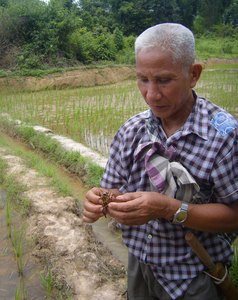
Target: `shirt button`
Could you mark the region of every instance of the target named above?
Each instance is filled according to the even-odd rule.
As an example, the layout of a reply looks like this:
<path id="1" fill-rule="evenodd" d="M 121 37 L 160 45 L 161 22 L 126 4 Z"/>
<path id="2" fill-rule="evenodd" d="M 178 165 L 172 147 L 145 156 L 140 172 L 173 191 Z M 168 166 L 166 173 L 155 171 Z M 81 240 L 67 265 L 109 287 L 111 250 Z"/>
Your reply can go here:
<path id="1" fill-rule="evenodd" d="M 152 235 L 150 234 L 147 236 L 150 241 L 152 239 Z"/>

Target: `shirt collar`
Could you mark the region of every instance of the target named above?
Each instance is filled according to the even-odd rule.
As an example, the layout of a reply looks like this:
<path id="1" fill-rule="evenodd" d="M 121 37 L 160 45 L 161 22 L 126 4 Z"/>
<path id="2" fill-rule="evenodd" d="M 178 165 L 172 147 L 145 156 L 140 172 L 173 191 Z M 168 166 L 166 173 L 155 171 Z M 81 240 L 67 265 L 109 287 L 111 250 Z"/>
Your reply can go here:
<path id="1" fill-rule="evenodd" d="M 183 126 L 173 135 L 185 136 L 191 133 L 193 133 L 197 135 L 203 139 L 206 140 L 208 139 L 208 135 L 209 119 L 208 113 L 203 104 L 203 98 L 198 97 L 195 91 L 193 90 L 193 94 L 195 99 L 195 103 L 191 112 Z M 154 125 L 161 126 L 161 122 L 160 119 L 155 116 L 154 115 L 151 110 L 147 110 L 145 113 L 145 118 L 152 118 Z"/>
<path id="2" fill-rule="evenodd" d="M 192 110 L 185 123 L 180 129 L 182 131 L 182 135 L 186 135 L 190 133 L 192 133 L 196 134 L 203 139 L 206 140 L 208 139 L 208 135 L 209 119 L 208 113 L 204 105 L 203 104 L 203 99 L 197 96 L 193 90 L 193 94 L 196 95 L 195 102 L 195 103 Z"/>

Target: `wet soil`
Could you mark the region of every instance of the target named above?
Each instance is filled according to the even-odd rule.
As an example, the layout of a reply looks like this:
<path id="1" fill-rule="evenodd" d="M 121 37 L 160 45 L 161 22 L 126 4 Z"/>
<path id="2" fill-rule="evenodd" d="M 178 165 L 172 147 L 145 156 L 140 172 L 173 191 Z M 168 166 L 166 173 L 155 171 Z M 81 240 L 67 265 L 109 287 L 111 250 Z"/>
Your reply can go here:
<path id="1" fill-rule="evenodd" d="M 33 169 L 28 168 L 25 162 L 22 158 L 9 154 L 8 148 L 2 147 L 0 150 L 0 156 L 7 161 L 8 165 L 7 173 L 17 178 L 20 183 L 27 186 L 27 190 L 24 195 L 32 204 L 26 220 L 27 224 L 27 233 L 28 237 L 36 242 L 31 252 L 31 256 L 35 258 L 41 263 L 43 267 L 49 267 L 54 277 L 54 281 L 72 295 L 71 299 L 89 300 L 104 299 L 115 300 L 126 299 L 125 296 L 121 296 L 125 289 L 126 273 L 124 264 L 112 254 L 110 250 L 101 242 L 96 237 L 92 226 L 83 223 L 82 218 L 82 213 L 74 197 L 62 197 L 50 184 L 50 179 L 40 175 Z"/>

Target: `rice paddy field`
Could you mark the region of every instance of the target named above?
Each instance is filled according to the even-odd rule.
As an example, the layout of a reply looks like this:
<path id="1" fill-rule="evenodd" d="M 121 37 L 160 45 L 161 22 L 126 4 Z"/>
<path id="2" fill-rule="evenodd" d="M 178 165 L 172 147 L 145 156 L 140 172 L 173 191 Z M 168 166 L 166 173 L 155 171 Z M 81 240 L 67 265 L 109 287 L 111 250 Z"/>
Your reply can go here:
<path id="1" fill-rule="evenodd" d="M 50 129 L 56 134 L 65 135 L 94 149 L 107 157 L 112 139 L 115 133 L 122 124 L 130 117 L 148 108 L 141 95 L 137 87 L 136 78 L 111 85 L 69 89 L 53 90 L 47 90 L 32 92 L 0 92 L 0 112 L 10 114 L 12 118 L 18 119 L 30 124 L 41 125 Z M 208 69 L 203 71 L 200 79 L 195 89 L 199 95 L 207 98 L 218 105 L 224 108 L 236 117 L 238 117 L 238 69 L 222 69 L 220 70 Z"/>
<path id="2" fill-rule="evenodd" d="M 12 90 L 4 91 L 0 89 L 0 114 L 7 113 L 14 120 L 18 119 L 31 125 L 39 125 L 49 128 L 56 134 L 64 135 L 84 144 L 98 151 L 107 157 L 113 136 L 120 126 L 130 117 L 148 108 L 137 87 L 136 79 L 131 79 L 114 84 L 101 86 L 60 89 L 45 89 L 41 91 L 31 91 L 19 92 Z M 4 233 L 5 240 L 1 244 L 2 261 L 5 259 L 2 271 L 5 277 L 0 288 L 0 293 L 7 293 L 6 299 L 13 299 L 15 294 L 15 299 L 21 299 L 27 292 L 30 298 L 35 297 L 51 299 L 51 293 L 56 293 L 56 290 L 52 290 L 52 286 L 56 282 L 51 275 L 51 270 L 56 270 L 60 275 L 59 268 L 61 261 L 57 258 L 49 269 L 45 278 L 41 276 L 42 270 L 36 271 L 39 267 L 27 258 L 29 248 L 23 248 L 25 229 L 19 225 L 16 213 L 12 214 L 8 201 L 0 194 L 0 199 L 6 207 L 6 217 L 4 210 L 0 211 L 0 226 Z M 204 71 L 195 89 L 200 96 L 205 97 L 225 109 L 238 118 L 238 69 L 208 69 Z M 238 270 L 237 251 L 235 247 L 235 255 L 233 260 L 232 279 L 237 287 Z M 45 228 L 48 224 L 38 222 L 39 228 Z M 11 254 L 11 245 L 13 245 L 13 250 L 16 255 L 16 259 Z M 13 166 L 15 176 L 19 178 L 16 167 Z M 42 183 L 40 176 L 39 181 L 45 190 L 46 185 Z M 13 185 L 9 185 L 9 191 L 14 191 Z M 84 256 L 77 256 L 77 263 Z M 60 211 L 58 219 L 62 219 L 62 211 Z M 52 209 L 46 201 L 50 214 Z M 33 186 L 35 190 L 36 183 L 33 177 Z M 11 271 L 16 269 L 16 261 L 18 273 Z M 46 253 L 50 253 L 49 249 L 44 249 Z M 63 259 L 68 255 L 64 251 Z M 11 259 L 7 259 L 7 254 L 11 255 Z M 18 184 L 15 190 L 20 191 Z M 42 211 L 42 203 L 38 205 Z M 57 224 L 57 228 L 65 227 Z M 34 224 L 28 227 L 34 229 Z M 64 277 L 71 279 L 72 275 Z M 73 261 L 70 251 L 70 260 Z M 105 234 L 108 238 L 108 230 Z M 40 197 L 43 201 L 45 197 Z M 43 214 L 47 213 L 43 209 Z M 103 225 L 99 222 L 99 227 Z M 59 254 L 54 253 L 54 257 Z M 111 281 L 111 285 L 116 284 Z M 70 267 L 69 272 L 73 271 Z M 40 239 L 36 238 L 38 243 Z M 79 269 L 83 268 L 81 264 Z M 48 215 L 49 221 L 52 222 Z M 10 182 L 14 181 L 10 178 Z"/>

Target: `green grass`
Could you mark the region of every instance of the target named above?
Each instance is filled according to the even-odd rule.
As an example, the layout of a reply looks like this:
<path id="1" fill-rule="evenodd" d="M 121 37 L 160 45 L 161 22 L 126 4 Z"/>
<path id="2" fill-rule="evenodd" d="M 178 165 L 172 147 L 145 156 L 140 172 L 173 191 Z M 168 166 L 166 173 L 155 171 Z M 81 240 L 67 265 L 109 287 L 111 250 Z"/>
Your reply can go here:
<path id="1" fill-rule="evenodd" d="M 226 58 L 228 59 L 233 58 L 237 58 L 238 56 L 238 43 L 237 38 L 227 37 L 228 38 L 215 37 L 211 38 L 201 37 L 195 39 L 196 45 L 196 55 L 197 59 L 202 59 L 215 58 L 213 57 L 220 58 Z"/>
<path id="2" fill-rule="evenodd" d="M 132 66 L 125 63 L 124 63 L 123 59 L 125 57 L 122 57 L 122 58 L 119 62 L 119 65 L 117 62 L 109 61 L 103 61 L 99 63 L 101 64 L 90 64 L 82 66 L 71 67 L 61 68 L 59 67 L 51 68 L 43 66 L 40 68 L 32 69 L 21 67 L 23 68 L 13 68 L 9 70 L 5 71 L 4 70 L 0 70 L 0 78 L 8 77 L 13 78 L 19 76 L 44 77 L 48 75 L 52 74 L 55 76 L 60 76 L 61 73 L 68 71 L 80 70 L 93 69 L 101 69 L 107 67 L 116 67 L 118 68 L 128 66 Z M 133 53 L 128 55 L 134 58 L 134 50 Z M 135 58 L 134 60 L 132 59 L 133 62 L 135 62 Z"/>
<path id="3" fill-rule="evenodd" d="M 72 195 L 73 193 L 72 188 L 69 181 L 63 178 L 62 177 L 63 172 L 68 172 L 80 178 L 84 185 L 89 187 L 94 186 L 99 186 L 104 168 L 94 164 L 88 159 L 82 157 L 78 151 L 67 151 L 55 140 L 49 139 L 51 138 L 43 133 L 34 132 L 34 134 L 28 135 L 23 133 L 23 139 L 25 143 L 35 142 L 35 152 L 28 151 L 26 152 L 20 145 L 12 144 L 5 139 L 2 135 L 0 141 L 0 147 L 2 146 L 11 147 L 10 154 L 20 156 L 29 167 L 37 170 L 40 174 L 48 177 L 47 184 L 54 186 L 58 192 L 64 196 Z M 2 170 L 7 166 L 4 160 L 0 158 L 0 184 L 2 184 L 4 190 L 8 192 L 8 199 L 14 199 L 22 208 L 22 214 L 26 213 L 30 207 L 30 204 L 27 198 L 25 197 L 23 192 L 27 189 L 26 186 L 21 185 L 15 180 L 14 176 L 3 176 L 4 172 Z M 21 127 L 18 127 L 16 132 L 13 127 L 11 132 L 14 136 L 19 135 L 19 139 L 20 137 L 18 129 Z M 4 123 L 4 126 L 11 126 L 8 124 Z M 63 168 L 66 170 L 59 169 L 58 166 Z M 11 216 L 9 211 L 9 222 Z M 20 130 L 21 134 L 24 130 Z M 42 155 L 46 157 L 42 159 Z M 41 148 L 42 144 L 45 147 Z M 29 129 L 27 126 L 27 133 Z M 26 135 L 29 139 L 27 140 Z"/>
<path id="4" fill-rule="evenodd" d="M 10 204 L 13 200 L 16 204 L 20 204 L 23 213 L 25 213 L 30 208 L 30 204 L 28 200 L 24 197 L 22 196 L 23 192 L 27 190 L 27 187 L 23 185 L 18 183 L 13 175 L 9 176 L 5 174 L 5 169 L 7 168 L 7 164 L 5 160 L 0 157 L 0 183 L 1 187 L 7 194 L 7 198 L 8 202 L 6 208 L 6 214 L 7 224 L 9 227 L 9 234 L 11 237 L 11 230 L 10 228 L 12 220 L 12 214 Z M 6 141 L 5 143 L 4 139 L 0 139 L 0 147 L 3 143 L 6 147 Z"/>
<path id="5" fill-rule="evenodd" d="M 221 70 L 238 69 L 238 64 L 222 64 L 218 65 L 211 65 L 205 66 L 205 69 L 210 69 L 214 70 L 216 69 Z"/>

